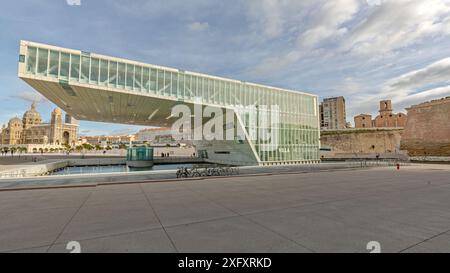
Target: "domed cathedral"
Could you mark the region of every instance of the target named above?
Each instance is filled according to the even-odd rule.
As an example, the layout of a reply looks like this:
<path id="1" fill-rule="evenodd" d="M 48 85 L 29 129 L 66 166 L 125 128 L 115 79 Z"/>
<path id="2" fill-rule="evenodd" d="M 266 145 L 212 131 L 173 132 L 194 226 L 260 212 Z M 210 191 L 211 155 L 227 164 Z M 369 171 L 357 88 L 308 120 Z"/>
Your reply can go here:
<path id="1" fill-rule="evenodd" d="M 38 125 L 42 123 L 42 120 L 39 112 L 36 111 L 36 104 L 33 102 L 30 109 L 24 113 L 22 121 L 23 123 L 23 128 L 26 129 L 27 129 L 34 126 L 34 125 Z"/>
<path id="2" fill-rule="evenodd" d="M 75 145 L 78 138 L 78 126 L 77 121 L 67 114 L 66 114 L 64 122 L 61 109 L 57 108 L 52 111 L 50 123 L 43 123 L 40 113 L 36 109 L 36 105 L 34 102 L 28 111 L 24 113 L 22 120 L 16 117 L 10 120 L 7 127 L 4 124 L 1 134 L 1 145 L 21 145 L 25 144 L 44 145 Z"/>

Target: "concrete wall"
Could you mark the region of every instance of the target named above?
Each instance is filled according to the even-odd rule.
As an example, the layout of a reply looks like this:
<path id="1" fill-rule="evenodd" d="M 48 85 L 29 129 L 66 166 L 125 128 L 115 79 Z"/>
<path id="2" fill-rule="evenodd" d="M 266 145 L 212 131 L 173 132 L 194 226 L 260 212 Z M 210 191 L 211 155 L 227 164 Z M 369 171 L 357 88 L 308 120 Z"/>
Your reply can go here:
<path id="1" fill-rule="evenodd" d="M 25 164 L 6 170 L 0 172 L 0 178 L 18 178 L 25 177 L 38 176 L 46 174 L 58 169 L 60 169 L 68 166 L 68 161 L 64 160 L 60 160 L 62 161 L 58 161 L 48 162 L 44 161 L 38 164 Z"/>
<path id="2" fill-rule="evenodd" d="M 208 156 L 205 160 L 205 162 L 221 164 L 230 165 L 250 166 L 258 164 L 257 160 L 248 142 L 238 143 L 235 141 L 222 141 L 214 140 L 212 141 L 195 141 L 194 143 L 197 149 L 197 155 L 201 156 L 199 151 L 204 150 L 206 151 Z"/>
<path id="3" fill-rule="evenodd" d="M 122 165 L 126 164 L 126 158 L 94 158 L 92 159 L 71 159 L 67 160 L 69 166 L 93 166 L 118 165 Z"/>
<path id="4" fill-rule="evenodd" d="M 405 129 L 404 135 L 401 142 L 401 148 L 407 150 L 411 156 L 450 156 L 450 97 L 447 98 L 412 106 L 406 110 L 408 110 L 408 120 Z"/>
<path id="5" fill-rule="evenodd" d="M 331 147 L 333 153 L 362 153 L 366 154 L 377 153 L 381 154 L 392 153 L 400 153 L 400 142 L 403 131 L 403 129 L 397 128 L 393 129 L 389 128 L 384 129 L 376 128 L 371 129 L 353 129 L 326 131 L 321 131 L 321 145 L 324 147 Z"/>

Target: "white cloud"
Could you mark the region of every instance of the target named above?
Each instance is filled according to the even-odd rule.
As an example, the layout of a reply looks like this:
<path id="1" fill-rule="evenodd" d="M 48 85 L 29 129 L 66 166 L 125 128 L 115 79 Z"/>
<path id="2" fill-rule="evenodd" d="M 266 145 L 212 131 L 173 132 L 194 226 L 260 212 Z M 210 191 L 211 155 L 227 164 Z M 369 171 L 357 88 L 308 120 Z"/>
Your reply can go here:
<path id="1" fill-rule="evenodd" d="M 38 92 L 28 91 L 23 91 L 11 96 L 13 98 L 19 99 L 26 102 L 33 103 L 33 102 L 40 103 L 44 103 L 49 101 L 39 93 Z"/>
<path id="2" fill-rule="evenodd" d="M 194 31 L 204 31 L 208 29 L 209 27 L 209 23 L 207 22 L 194 22 L 188 25 L 189 30 Z"/>
<path id="3" fill-rule="evenodd" d="M 258 6 L 252 6 L 252 17 L 264 35 L 268 39 L 277 39 L 285 42 L 286 49 L 272 53 L 261 61 L 254 71 L 258 74 L 266 74 L 290 65 L 320 49 L 327 48 L 327 53 L 339 55 L 350 53 L 350 56 L 362 57 L 369 60 L 383 58 L 383 56 L 390 56 L 397 51 L 437 37 L 445 36 L 450 34 L 450 0 L 341 0 L 327 1 L 323 0 L 309 1 L 279 0 L 258 1 Z M 290 44 L 290 40 L 294 35 L 296 43 Z"/>
<path id="4" fill-rule="evenodd" d="M 450 75 L 450 58 L 446 58 L 435 62 L 423 68 L 408 72 L 394 78 L 390 79 L 385 82 L 384 87 L 378 94 L 374 94 L 365 101 L 362 105 L 367 105 L 370 100 L 378 99 L 392 99 L 393 103 L 397 105 L 398 108 L 403 108 L 425 101 L 445 97 L 450 95 L 450 80 L 448 75 Z"/>
<path id="5" fill-rule="evenodd" d="M 334 1 L 326 1 L 319 4 L 318 10 L 314 14 L 315 19 L 311 23 L 309 28 L 299 36 L 298 41 L 301 47 L 301 49 L 314 47 L 324 40 L 334 37 L 340 36 L 346 33 L 347 29 L 341 25 L 353 18 L 360 8 L 360 4 L 358 0 L 336 0 Z"/>
<path id="6" fill-rule="evenodd" d="M 445 35 L 449 33 L 450 6 L 450 1 L 446 0 L 385 0 L 376 5 L 371 6 L 368 13 L 349 34 L 343 45 L 343 49 L 348 50 L 354 53 L 363 55 L 382 54 L 386 53 L 412 45 L 428 37 L 432 37 L 436 35 Z"/>
<path id="7" fill-rule="evenodd" d="M 450 82 L 450 58 L 446 58 L 435 62 L 429 65 L 424 68 L 409 72 L 389 81 L 389 90 L 403 89 L 410 90 L 431 84 L 448 83 Z"/>
<path id="8" fill-rule="evenodd" d="M 265 34 L 268 38 L 272 38 L 280 36 L 285 32 L 289 36 L 295 36 L 295 42 L 287 52 L 266 58 L 253 71 L 258 74 L 264 74 L 279 69 L 296 62 L 304 56 L 310 53 L 322 43 L 326 41 L 341 37 L 348 31 L 343 25 L 354 17 L 360 6 L 360 0 L 340 0 L 328 1 L 324 0 L 314 1 L 276 0 L 266 0 L 259 3 L 258 14 L 261 19 L 257 21 L 261 23 Z"/>
<path id="9" fill-rule="evenodd" d="M 338 87 L 338 88 L 340 91 L 340 95 L 347 96 L 354 95 L 363 91 L 364 87 L 362 83 L 358 80 L 351 77 L 346 77 L 342 82 Z"/>
<path id="10" fill-rule="evenodd" d="M 403 113 L 403 109 L 415 104 L 448 96 L 450 96 L 450 58 L 445 58 L 428 65 L 422 68 L 407 72 L 397 77 L 386 80 L 382 86 L 380 92 L 365 92 L 364 87 L 359 81 L 352 78 L 346 78 L 338 88 L 343 96 L 349 96 L 347 108 L 350 117 L 360 113 L 365 113 L 376 114 L 377 106 L 377 101 L 390 98 L 393 102 L 395 111 Z M 352 93 L 352 90 L 359 90 L 360 91 Z"/>

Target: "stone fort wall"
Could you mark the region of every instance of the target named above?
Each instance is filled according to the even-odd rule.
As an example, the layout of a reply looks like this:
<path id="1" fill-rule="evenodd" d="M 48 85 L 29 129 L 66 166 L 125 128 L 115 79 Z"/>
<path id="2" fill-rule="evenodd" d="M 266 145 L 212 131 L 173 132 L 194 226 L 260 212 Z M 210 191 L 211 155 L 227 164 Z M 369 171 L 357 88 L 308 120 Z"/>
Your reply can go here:
<path id="1" fill-rule="evenodd" d="M 321 145 L 324 147 L 331 147 L 333 152 L 340 153 L 357 153 L 372 154 L 400 153 L 400 143 L 403 131 L 403 128 L 372 128 L 370 129 L 362 129 L 330 130 L 321 131 Z"/>
<path id="2" fill-rule="evenodd" d="M 414 156 L 450 156 L 450 97 L 447 98 L 424 103 L 412 106 L 408 110 L 408 119 L 406 125 L 404 134 L 401 143 L 401 148 L 407 150 L 409 155 Z"/>

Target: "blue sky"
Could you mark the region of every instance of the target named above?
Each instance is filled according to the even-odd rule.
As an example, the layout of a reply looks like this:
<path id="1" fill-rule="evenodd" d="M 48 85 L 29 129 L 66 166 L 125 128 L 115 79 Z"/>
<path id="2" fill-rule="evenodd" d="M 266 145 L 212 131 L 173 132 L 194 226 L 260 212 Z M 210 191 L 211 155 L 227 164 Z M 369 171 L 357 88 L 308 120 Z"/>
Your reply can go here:
<path id="1" fill-rule="evenodd" d="M 206 0 L 134 0 L 130 1 L 108 0 L 81 0 L 79 6 L 66 4 L 77 0 L 17 0 L 3 1 L 0 13 L 0 90 L 1 94 L 0 123 L 6 123 L 12 116 L 21 116 L 33 100 L 40 101 L 38 109 L 47 120 L 54 106 L 17 77 L 18 48 L 20 39 L 51 44 L 188 70 L 319 94 L 321 98 L 340 95 L 345 96 L 347 103 L 347 120 L 352 121 L 354 115 L 361 113 L 376 114 L 379 100 L 392 99 L 396 110 L 401 111 L 413 104 L 450 95 L 450 0 L 230 0 L 226 1 Z M 123 134 L 136 131 L 138 127 L 115 124 L 105 124 L 81 121 L 81 134 Z"/>

